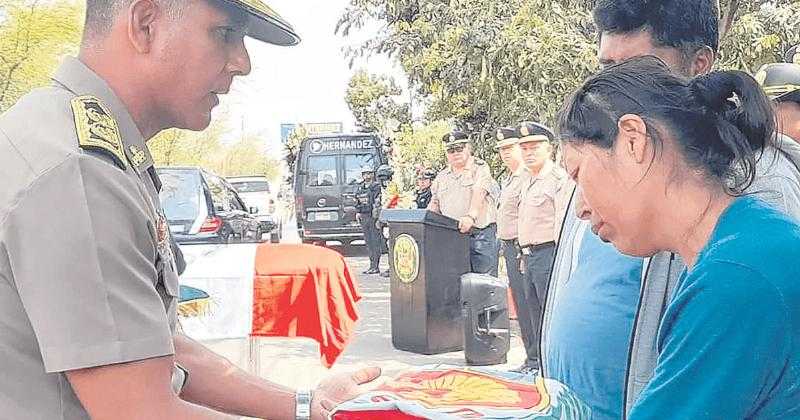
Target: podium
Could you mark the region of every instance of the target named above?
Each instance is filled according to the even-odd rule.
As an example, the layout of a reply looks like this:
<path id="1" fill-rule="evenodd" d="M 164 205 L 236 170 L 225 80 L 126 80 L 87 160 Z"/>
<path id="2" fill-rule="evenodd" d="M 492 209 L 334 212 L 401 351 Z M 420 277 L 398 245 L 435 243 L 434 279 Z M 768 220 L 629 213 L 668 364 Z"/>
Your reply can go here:
<path id="1" fill-rule="evenodd" d="M 382 211 L 380 219 L 389 225 L 389 246 L 392 344 L 398 349 L 428 355 L 463 350 L 464 334 L 460 298 L 461 276 L 470 271 L 468 236 L 458 232 L 458 221 L 426 210 L 410 210 L 392 209 Z"/>

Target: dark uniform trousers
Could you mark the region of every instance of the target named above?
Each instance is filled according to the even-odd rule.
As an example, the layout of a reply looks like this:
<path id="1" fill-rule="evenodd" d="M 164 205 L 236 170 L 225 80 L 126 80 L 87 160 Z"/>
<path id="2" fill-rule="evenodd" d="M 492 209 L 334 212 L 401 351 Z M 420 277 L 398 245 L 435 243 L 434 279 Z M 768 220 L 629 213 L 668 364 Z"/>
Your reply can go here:
<path id="1" fill-rule="evenodd" d="M 547 243 L 526 247 L 522 249 L 525 266 L 524 280 L 527 286 L 528 294 L 527 301 L 531 310 L 532 322 L 536 336 L 536 342 L 541 328 L 543 306 L 546 296 L 555 253 L 555 246 L 554 242 L 547 242 Z"/>
<path id="2" fill-rule="evenodd" d="M 533 327 L 538 324 L 534 319 L 534 313 L 528 300 L 528 296 L 535 292 L 531 283 L 525 281 L 523 273 L 520 270 L 521 255 L 516 240 L 502 240 L 503 253 L 506 265 L 510 286 L 516 309 L 518 323 L 520 328 L 521 336 L 526 352 L 526 357 L 525 365 L 534 367 L 538 365 L 539 355 L 538 339 L 539 331 Z"/>
<path id="3" fill-rule="evenodd" d="M 370 270 L 376 270 L 378 269 L 383 246 L 383 239 L 379 229 L 376 225 L 376 220 L 380 210 L 381 202 L 381 188 L 380 184 L 374 182 L 369 184 L 362 184 L 356 192 L 356 196 L 358 201 L 357 208 L 359 215 L 365 242 L 368 250 L 370 261 Z"/>
<path id="4" fill-rule="evenodd" d="M 496 277 L 498 273 L 498 268 L 499 252 L 497 240 L 497 225 L 493 223 L 482 229 L 474 228 L 470 234 L 470 254 L 471 272 L 481 274 L 490 274 Z"/>
<path id="5" fill-rule="evenodd" d="M 384 239 L 380 231 L 376 225 L 376 219 L 372 217 L 371 213 L 361 213 L 360 222 L 363 230 L 365 243 L 368 249 L 370 264 L 370 269 L 378 269 L 383 246 Z"/>

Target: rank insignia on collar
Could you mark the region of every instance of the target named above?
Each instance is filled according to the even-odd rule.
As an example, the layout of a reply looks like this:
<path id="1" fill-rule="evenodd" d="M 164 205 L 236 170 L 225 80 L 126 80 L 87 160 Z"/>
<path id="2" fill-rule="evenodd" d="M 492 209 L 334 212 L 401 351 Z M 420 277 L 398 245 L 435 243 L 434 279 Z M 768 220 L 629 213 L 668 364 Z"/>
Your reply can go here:
<path id="1" fill-rule="evenodd" d="M 124 151 L 118 125 L 107 108 L 98 98 L 91 96 L 82 96 L 74 98 L 71 102 L 78 136 L 79 145 L 82 149 L 98 151 L 106 154 L 113 159 L 114 163 L 124 170 L 126 167 Z"/>
<path id="2" fill-rule="evenodd" d="M 133 166 L 138 168 L 141 164 L 145 162 L 146 156 L 143 150 L 132 144 L 129 148 L 130 153 L 129 160 Z"/>

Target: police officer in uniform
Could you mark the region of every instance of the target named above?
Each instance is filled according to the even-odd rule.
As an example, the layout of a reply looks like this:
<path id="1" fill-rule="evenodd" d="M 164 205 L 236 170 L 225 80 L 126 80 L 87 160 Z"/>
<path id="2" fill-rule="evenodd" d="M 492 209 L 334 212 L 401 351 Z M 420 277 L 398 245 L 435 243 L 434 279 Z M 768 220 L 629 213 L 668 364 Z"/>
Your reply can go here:
<path id="1" fill-rule="evenodd" d="M 176 327 L 176 309 L 179 293 L 176 262 L 169 230 L 157 196 L 160 185 L 146 141 L 165 128 L 176 127 L 199 130 L 207 126 L 218 95 L 227 91 L 233 78 L 250 72 L 250 63 L 243 39 L 246 34 L 266 42 L 289 45 L 299 42 L 290 25 L 260 0 L 214 0 L 159 2 L 140 0 L 87 0 L 85 33 L 78 58 L 65 58 L 49 86 L 33 91 L 0 116 L 0 166 L 4 176 L 0 188 L 0 330 L 0 417 L 9 419 L 172 418 L 213 419 L 232 418 L 224 413 L 265 418 L 324 418 L 335 403 L 357 394 L 357 384 L 373 379 L 380 372 L 373 369 L 332 377 L 320 384 L 316 392 L 295 391 L 248 374 L 181 334 Z"/>
<path id="2" fill-rule="evenodd" d="M 756 74 L 756 78 L 759 82 L 768 96 L 772 99 L 778 123 L 777 128 L 782 134 L 789 137 L 796 142 L 800 142 L 800 64 L 790 63 L 774 63 L 764 65 Z"/>
<path id="3" fill-rule="evenodd" d="M 427 169 L 420 172 L 417 176 L 416 181 L 417 187 L 416 192 L 415 203 L 418 209 L 427 209 L 432 197 L 431 188 L 432 181 L 435 177 L 435 173 L 431 169 Z"/>
<path id="4" fill-rule="evenodd" d="M 362 227 L 367 248 L 369 253 L 370 266 L 363 274 L 376 274 L 380 272 L 379 268 L 379 264 L 382 251 L 382 236 L 376 223 L 381 204 L 381 186 L 375 179 L 375 170 L 371 167 L 363 167 L 362 172 L 363 180 L 356 193 L 358 203 L 356 208 L 357 212 L 357 218 Z"/>
<path id="5" fill-rule="evenodd" d="M 519 251 L 518 232 L 519 207 L 521 190 L 523 182 L 527 181 L 527 172 L 523 164 L 518 142 L 519 138 L 516 128 L 503 127 L 496 130 L 495 136 L 496 140 L 495 149 L 499 154 L 507 172 L 506 176 L 501 183 L 497 221 L 498 229 L 498 237 L 501 244 L 512 295 L 517 309 L 517 318 L 523 343 L 526 351 L 526 361 L 514 371 L 525 372 L 535 369 L 538 365 L 538 345 L 532 317 L 533 313 L 527 301 L 530 294 L 532 286 L 524 281 L 522 272 L 520 271 L 521 255 Z"/>
<path id="6" fill-rule="evenodd" d="M 497 276 L 498 255 L 496 215 L 499 187 L 496 181 L 492 178 L 489 167 L 485 162 L 472 156 L 472 152 L 467 133 L 456 131 L 442 137 L 447 153 L 448 166 L 436 176 L 431 187 L 432 197 L 428 209 L 459 221 L 459 232 L 469 234 L 471 271 L 475 273 L 488 273 Z"/>
<path id="7" fill-rule="evenodd" d="M 565 171 L 552 160 L 552 145 L 556 140 L 550 129 L 538 123 L 526 122 L 520 125 L 517 131 L 519 145 L 526 172 L 521 188 L 518 223 L 518 238 L 522 260 L 522 269 L 528 290 L 527 301 L 532 314 L 536 342 L 538 343 L 543 304 L 547 294 L 547 289 L 557 241 L 560 233 L 561 225 L 573 187 Z"/>

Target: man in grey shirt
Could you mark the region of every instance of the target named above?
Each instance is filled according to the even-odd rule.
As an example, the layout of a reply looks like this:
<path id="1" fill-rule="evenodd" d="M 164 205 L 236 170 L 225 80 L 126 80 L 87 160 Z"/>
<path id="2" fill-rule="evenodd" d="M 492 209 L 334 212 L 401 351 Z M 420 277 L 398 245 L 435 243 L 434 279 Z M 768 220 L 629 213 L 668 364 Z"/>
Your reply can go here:
<path id="1" fill-rule="evenodd" d="M 88 0 L 86 25 L 79 58 L 66 58 L 49 86 L 29 93 L 0 118 L 0 316 L 0 417 L 12 419 L 207 419 L 230 418 L 229 414 L 276 419 L 324 418 L 333 405 L 356 394 L 358 384 L 373 380 L 380 372 L 374 368 L 328 378 L 313 395 L 292 390 L 250 375 L 176 331 L 176 309 L 179 287 L 169 230 L 157 196 L 160 184 L 145 142 L 163 129 L 175 127 L 197 130 L 207 127 L 218 96 L 227 92 L 234 78 L 250 72 L 250 60 L 244 44 L 245 34 L 269 43 L 291 45 L 300 42 L 289 24 L 259 0 Z"/>
<path id="2" fill-rule="evenodd" d="M 545 304 L 541 337 L 543 375 L 563 381 L 592 405 L 594 418 L 618 419 L 625 414 L 652 376 L 658 354 L 656 346 L 657 331 L 675 285 L 685 266 L 677 255 L 665 252 L 644 260 L 622 256 L 609 244 L 602 244 L 582 220 L 591 217 L 590 209 L 581 203 L 580 193 L 576 192 L 564 222 Z M 690 78 L 712 70 L 717 54 L 719 14 L 717 2 L 710 0 L 668 0 L 660 2 L 656 8 L 649 7 L 647 2 L 631 2 L 605 0 L 597 3 L 594 12 L 596 26 L 600 32 L 599 58 L 601 65 L 610 65 L 636 56 L 654 55 L 665 61 L 676 73 Z M 770 143 L 757 163 L 755 183 L 747 190 L 795 217 L 800 217 L 800 155 L 797 148 L 779 139 Z M 594 271 L 592 264 L 600 264 L 605 270 Z"/>

